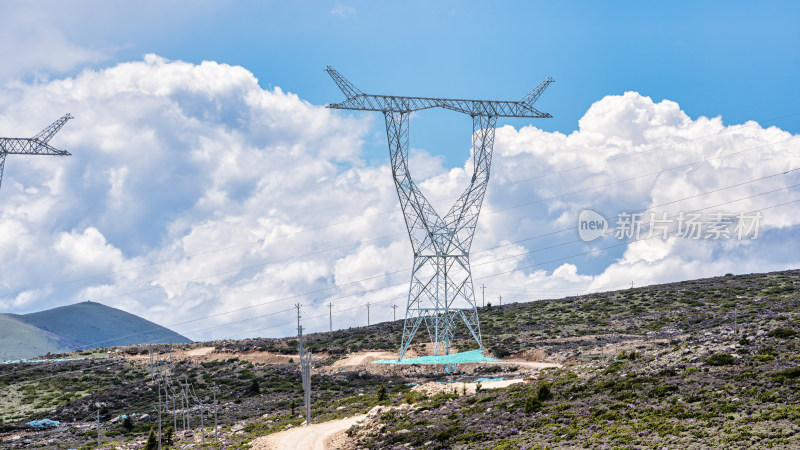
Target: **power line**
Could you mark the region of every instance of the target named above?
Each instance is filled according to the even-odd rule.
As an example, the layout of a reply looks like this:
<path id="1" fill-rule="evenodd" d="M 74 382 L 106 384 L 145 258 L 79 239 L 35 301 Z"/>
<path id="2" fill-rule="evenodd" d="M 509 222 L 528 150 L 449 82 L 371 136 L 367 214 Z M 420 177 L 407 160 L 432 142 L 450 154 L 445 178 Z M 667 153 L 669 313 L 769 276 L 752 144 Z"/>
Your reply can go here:
<path id="1" fill-rule="evenodd" d="M 174 324 L 166 325 L 169 327 L 190 323 L 218 316 L 248 309 L 255 307 L 262 306 L 266 304 L 312 294 L 326 291 L 332 289 L 340 288 L 347 285 L 342 285 L 324 289 L 309 292 L 281 299 L 276 299 L 272 301 L 247 307 L 224 312 Z M 651 209 L 668 204 L 670 204 L 714 192 L 758 181 L 775 176 L 786 174 L 798 169 L 793 169 L 791 170 L 767 176 L 757 179 L 737 184 L 723 188 L 719 188 L 708 192 L 699 194 L 682 199 L 647 208 Z M 186 333 L 193 333 L 227 326 L 233 323 L 240 323 L 245 321 L 277 314 L 284 311 L 279 311 L 262 315 L 247 319 L 237 321 L 226 324 L 219 325 L 198 330 L 193 330 Z M 362 295 L 367 293 L 390 288 L 404 284 L 406 283 L 398 283 L 400 284 L 390 285 L 337 297 L 335 300 L 338 300 L 356 295 Z M 759 196 L 797 186 L 797 184 L 786 187 L 738 199 L 708 208 L 707 209 Z M 129 337 L 157 330 L 158 329 L 153 329 L 142 332 L 116 338 L 85 345 L 89 346 L 120 339 L 125 337 Z M 371 277 L 353 282 L 348 284 L 354 284 L 369 280 L 374 278 L 386 276 L 406 271 L 407 269 Z M 575 228 L 570 228 L 564 230 L 548 233 L 536 237 L 524 239 L 528 240 L 548 235 L 556 234 L 574 229 Z M 576 240 L 571 242 L 556 245 L 548 248 L 564 245 L 582 241 Z M 484 264 L 508 258 L 509 257 L 505 257 L 489 261 L 481 264 Z M 522 254 L 514 255 L 511 257 L 517 257 L 532 252 L 527 252 Z M 558 258 L 560 259 L 547 262 L 554 262 L 562 260 L 567 258 Z M 528 267 L 518 268 L 513 270 L 518 270 L 534 266 L 526 266 Z M 580 256 L 587 253 L 580 254 L 571 256 Z M 489 250 L 486 249 L 474 253 L 476 253 Z M 625 246 L 628 242 L 620 244 Z M 544 249 L 537 249 L 536 251 L 540 251 Z M 646 209 L 639 211 L 648 211 Z M 615 245 L 613 247 L 617 247 L 620 245 Z M 541 265 L 540 263 L 535 266 Z M 496 274 L 490 276 L 496 276 Z"/>
<path id="2" fill-rule="evenodd" d="M 555 262 L 559 262 L 565 260 L 600 252 L 602 251 L 636 242 L 658 237 L 660 236 L 655 235 L 644 238 L 639 238 L 602 248 L 592 250 L 552 260 L 545 262 L 516 268 L 512 270 L 484 276 L 477 279 L 484 279 L 514 272 L 514 271 L 532 268 Z M 751 214 L 755 212 L 762 211 L 789 204 L 800 202 L 800 199 L 790 201 L 775 205 L 765 208 L 749 211 L 748 214 Z M 738 199 L 736 200 L 693 211 L 695 212 L 718 207 L 727 204 L 742 200 L 744 199 Z M 762 194 L 756 195 L 744 198 L 745 199 L 752 198 Z"/>
<path id="3" fill-rule="evenodd" d="M 527 266 L 516 268 L 509 271 L 488 275 L 476 279 L 485 279 L 512 272 L 519 270 L 536 267 L 594 253 L 629 244 L 646 238 L 641 238 L 624 242 L 606 247 L 555 259 Z M 764 195 L 785 189 L 785 188 L 775 190 L 753 195 L 692 211 L 696 212 L 714 208 L 739 201 L 748 199 Z M 390 288 L 406 284 L 400 283 L 353 294 L 338 297 L 332 300 L 338 300 L 355 295 Z M 277 314 L 290 310 L 291 309 L 284 310 L 233 322 L 231 323 L 241 323 L 246 321 Z M 202 329 L 183 332 L 186 334 L 194 333 L 222 327 L 230 325 L 228 323 Z M 761 211 L 797 202 L 799 200 L 783 203 L 766 208 L 752 211 L 751 212 Z M 356 306 L 341 311 L 350 310 L 360 308 L 360 306 Z M 400 296 L 384 301 L 389 301 L 405 297 Z M 280 300 L 275 300 L 267 303 L 272 303 Z M 659 236 L 650 236 L 654 238 Z M 381 302 L 372 302 L 376 304 Z"/>
<path id="4" fill-rule="evenodd" d="M 558 259 L 525 267 L 514 269 L 518 270 L 530 268 L 557 261 L 562 260 L 606 250 L 610 248 L 629 244 L 627 243 L 650 239 L 657 236 L 651 236 L 646 238 L 638 238 L 634 240 L 606 247 L 601 249 L 597 249 Z M 78 369 L 64 372 L 53 375 L 11 384 L 5 386 L 6 388 L 43 381 L 49 379 L 55 378 L 69 374 L 82 371 L 84 369 Z M 777 204 L 767 207 L 749 211 L 748 214 L 763 211 L 795 203 L 800 202 L 800 199 L 794 200 Z M 250 330 L 243 333 L 239 333 L 221 338 L 226 339 L 246 333 L 248 334 L 269 329 L 275 329 L 292 323 L 291 321 L 286 323 L 255 330 Z M 91 368 L 96 369 L 121 363 L 125 363 L 129 361 L 125 360 L 116 360 L 109 363 L 98 365 Z M 512 272 L 513 271 L 507 271 L 483 277 L 484 279 Z M 359 308 L 359 305 L 336 312 L 338 313 Z M 720 204 L 698 210 L 697 211 L 714 208 L 731 202 Z M 395 300 L 397 298 L 391 298 L 381 301 L 373 302 L 373 304 Z M 17 375 L 28 370 L 16 371 L 8 375 Z M 315 319 L 320 317 L 324 317 L 324 314 L 311 317 L 307 319 Z M 31 368 L 30 370 L 34 370 L 37 368 Z M 743 199 L 733 200 L 738 201 Z"/>
<path id="5" fill-rule="evenodd" d="M 262 306 L 273 303 L 315 294 L 356 284 L 376 278 L 389 276 L 408 271 L 408 268 L 378 275 L 355 281 L 343 285 L 333 286 L 264 302 L 257 304 L 172 324 L 165 325 L 165 327 L 170 328 L 207 319 Z M 776 176 L 783 175 L 800 169 L 792 169 L 780 173 L 771 175 L 702 193 L 643 209 L 634 213 L 639 213 L 677 202 L 695 198 L 715 192 L 759 181 Z M 576 238 L 576 240 L 560 243 L 549 246 L 474 264 L 474 266 L 480 266 L 507 259 L 514 258 L 541 251 L 576 243 L 584 242 Z M 406 284 L 403 282 L 348 294 L 330 300 L 337 300 L 400 286 Z M 738 199 L 707 208 L 707 209 L 776 192 L 800 185 L 797 184 Z M 86 348 L 128 337 L 139 335 L 160 329 L 160 327 L 121 337 L 87 344 L 81 348 Z M 547 235 L 573 230 L 575 227 L 548 233 Z M 473 253 L 479 253 L 487 250 L 480 250 Z M 208 329 L 219 328 L 219 325 Z M 243 320 L 252 320 L 252 318 Z M 534 238 L 526 238 L 529 240 Z"/>
<path id="6" fill-rule="evenodd" d="M 588 251 L 544 262 L 514 269 L 514 270 L 497 273 L 479 278 L 477 279 L 484 279 L 510 273 L 516 270 L 526 269 L 564 260 L 595 253 L 635 242 L 647 240 L 660 236 L 655 235 L 644 238 L 639 238 L 602 248 Z M 79 372 L 84 369 L 74 370 L 36 379 L 6 385 L 5 388 L 42 381 L 71 373 Z M 249 334 L 269 329 L 273 329 L 289 325 L 294 322 L 288 322 L 277 325 L 230 335 L 216 340 L 229 339 L 244 334 Z M 800 202 L 800 198 L 790 201 L 777 204 L 767 207 L 749 211 L 747 214 L 763 211 L 791 204 Z M 748 197 L 700 209 L 694 210 L 693 212 L 701 211 L 717 207 L 737 201 L 751 198 L 762 194 Z M 111 365 L 126 361 L 114 361 L 110 363 L 99 365 L 93 368 L 107 367 Z M 337 311 L 338 313 L 360 308 L 360 304 L 356 306 Z M 401 297 L 396 297 L 374 302 L 373 304 L 391 301 Z M 307 318 L 314 319 L 324 317 L 324 314 Z M 11 374 L 16 375 L 24 371 L 16 371 Z"/>
<path id="7" fill-rule="evenodd" d="M 687 200 L 696 198 L 713 193 L 732 188 L 774 177 L 784 175 L 799 170 L 800 168 L 797 168 L 752 180 L 713 190 L 676 200 L 656 205 L 643 209 L 631 212 L 634 214 L 640 214 L 653 209 Z M 525 255 L 543 250 L 547 250 L 571 244 L 585 242 L 579 239 L 561 243 L 513 255 L 506 256 L 497 260 L 493 260 L 473 265 L 478 266 L 504 259 L 507 259 Z M 800 186 L 800 183 L 796 184 L 748 197 L 741 198 L 734 201 L 724 203 L 718 206 L 722 206 L 726 204 L 776 192 L 790 188 Z M 556 234 L 577 229 L 573 227 L 554 232 L 547 234 Z M 518 241 L 491 248 L 494 249 L 520 242 L 522 241 Z M 530 240 L 535 238 L 529 238 L 524 240 Z M 476 253 L 487 250 L 481 250 Z"/>
<path id="8" fill-rule="evenodd" d="M 714 208 L 736 202 L 776 192 L 800 185 L 800 183 L 782 188 L 769 191 L 737 199 L 701 209 L 693 211 L 692 212 L 702 211 L 702 210 Z M 332 300 L 339 300 L 343 298 L 351 297 L 356 295 L 360 295 L 376 291 L 404 285 L 406 283 L 396 283 L 398 284 L 389 285 L 368 290 L 337 297 Z M 548 247 L 542 249 L 538 249 L 520 254 L 510 256 L 512 257 L 517 257 L 534 252 L 565 245 L 583 242 L 579 240 L 558 244 Z M 266 304 L 298 297 L 306 294 L 300 294 L 283 299 L 279 299 L 257 305 L 254 305 L 246 308 L 242 308 L 239 310 L 260 306 Z M 480 263 L 475 265 L 482 265 L 510 258 L 508 256 Z M 407 271 L 408 269 L 403 270 L 390 273 L 391 274 Z M 704 194 L 698 194 L 689 198 L 693 198 Z M 372 277 L 360 281 L 365 281 L 376 277 Z M 658 207 L 661 205 L 657 205 L 649 209 Z M 564 258 L 562 258 L 554 261 L 561 261 Z M 753 180 L 750 182 L 760 181 L 760 180 Z M 196 319 L 192 321 L 203 320 L 201 319 Z M 624 246 L 627 242 L 620 244 Z M 617 247 L 620 245 L 615 245 L 613 247 Z M 311 293 L 319 292 L 317 290 Z M 639 211 L 647 211 L 647 209 Z"/>
<path id="9" fill-rule="evenodd" d="M 76 279 L 53 283 L 47 283 L 41 287 L 51 287 L 78 282 L 111 275 L 133 270 L 152 267 L 170 262 L 189 260 L 197 257 L 228 250 L 248 245 L 263 243 L 269 240 L 281 239 L 303 233 L 311 232 L 356 221 L 396 212 L 394 209 L 381 212 L 285 234 L 242 243 L 185 256 L 167 259 L 148 264 L 132 267 Z M 742 153 L 793 140 L 800 136 L 795 136 L 788 139 L 774 142 L 731 153 L 720 155 L 656 172 L 638 176 L 563 194 L 492 211 L 484 211 L 484 216 L 566 196 L 589 191 L 632 180 L 698 164 L 712 160 Z M 639 155 L 657 150 L 663 150 L 697 140 L 718 135 L 731 130 L 730 126 L 718 133 L 708 135 L 684 142 L 648 150 L 613 156 L 606 159 L 535 177 L 494 186 L 497 188 L 560 174 L 602 163 Z M 208 275 L 208 277 L 240 271 L 258 266 L 283 262 L 297 258 L 344 248 L 359 244 L 401 235 L 402 233 L 388 235 L 333 248 L 311 252 L 305 255 L 296 256 L 231 270 L 226 272 Z M 1 298 L 17 295 L 29 289 L 21 290 L 0 295 Z M 764 123 L 800 114 L 795 113 L 768 120 Z M 433 201 L 442 199 L 455 197 L 442 197 Z M 185 282 L 197 281 L 192 279 Z"/>
<path id="10" fill-rule="evenodd" d="M 506 211 L 533 204 L 540 203 L 594 190 L 625 182 L 656 175 L 713 160 L 738 154 L 797 139 L 800 135 L 788 139 L 742 150 L 735 152 L 719 155 L 690 163 L 680 165 L 661 170 L 635 176 L 585 188 L 500 209 L 485 212 L 484 215 L 488 215 Z M 310 252 L 306 254 L 237 268 L 205 275 L 186 280 L 182 280 L 166 284 L 152 285 L 156 280 L 150 281 L 151 286 L 140 290 L 98 298 L 103 300 L 155 290 L 178 284 L 188 283 L 231 273 L 238 273 L 250 269 L 276 263 L 297 259 L 304 257 L 350 247 L 365 242 L 370 242 L 400 235 L 403 233 L 397 233 L 337 247 Z M 754 180 L 755 181 L 792 172 L 799 169 L 787 171 Z M 707 194 L 704 193 L 660 205 L 661 206 Z M 746 182 L 708 192 L 709 193 L 742 185 L 748 183 Z M 557 234 L 559 231 L 546 234 L 548 235 Z M 472 253 L 479 253 L 485 250 L 479 250 Z M 534 239 L 542 236 L 525 239 L 527 240 Z M 513 244 L 509 243 L 495 248 Z M 521 240 L 513 243 L 524 242 Z M 26 290 L 16 292 L 18 294 Z"/>

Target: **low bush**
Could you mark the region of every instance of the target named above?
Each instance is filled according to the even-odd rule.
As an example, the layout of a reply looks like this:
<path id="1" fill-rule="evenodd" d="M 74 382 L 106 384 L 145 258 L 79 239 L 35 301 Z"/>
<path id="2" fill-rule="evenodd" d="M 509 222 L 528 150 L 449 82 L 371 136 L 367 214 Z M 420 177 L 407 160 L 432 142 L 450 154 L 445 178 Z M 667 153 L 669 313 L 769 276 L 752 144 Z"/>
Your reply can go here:
<path id="1" fill-rule="evenodd" d="M 735 358 L 732 355 L 724 353 L 717 353 L 719 354 L 714 354 L 706 358 L 706 363 L 713 366 L 720 366 L 731 365 L 735 362 Z"/>
<path id="2" fill-rule="evenodd" d="M 794 337 L 798 332 L 790 328 L 784 328 L 782 327 L 771 330 L 768 334 L 769 337 L 772 337 L 784 339 Z"/>

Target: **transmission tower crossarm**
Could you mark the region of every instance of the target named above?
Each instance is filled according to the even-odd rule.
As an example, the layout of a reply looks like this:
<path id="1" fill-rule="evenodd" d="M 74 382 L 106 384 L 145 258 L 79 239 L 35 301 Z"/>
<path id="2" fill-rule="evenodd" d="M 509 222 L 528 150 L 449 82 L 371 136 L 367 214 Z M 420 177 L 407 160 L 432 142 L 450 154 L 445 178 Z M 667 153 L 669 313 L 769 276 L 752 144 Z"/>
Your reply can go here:
<path id="1" fill-rule="evenodd" d="M 532 106 L 539 98 L 547 87 L 555 81 L 551 78 L 553 77 L 548 77 L 528 93 L 519 100 L 519 102 L 527 106 L 528 108 L 533 109 Z"/>
<path id="2" fill-rule="evenodd" d="M 35 135 L 31 140 L 37 141 L 43 143 L 47 143 L 64 125 L 67 121 L 74 118 L 71 114 L 67 113 L 40 132 Z"/>
<path id="3" fill-rule="evenodd" d="M 59 150 L 48 144 L 50 140 L 63 126 L 69 120 L 73 118 L 70 114 L 66 114 L 46 128 L 31 138 L 4 138 L 0 137 L 0 153 L 7 154 L 46 155 L 69 156 L 71 154 L 65 150 Z"/>
<path id="4" fill-rule="evenodd" d="M 364 94 L 337 71 L 333 68 L 331 66 L 327 66 L 325 70 L 332 78 L 337 85 L 343 92 L 347 97 L 348 99 L 362 95 Z"/>
<path id="5" fill-rule="evenodd" d="M 552 118 L 550 114 L 536 110 L 532 106 L 549 84 L 553 82 L 552 78 L 546 79 L 519 101 L 476 100 L 378 95 L 364 94 L 329 65 L 326 70 L 348 99 L 342 102 L 328 105 L 328 108 L 336 109 L 406 113 L 433 108 L 442 108 L 474 116 L 542 118 Z"/>
<path id="6" fill-rule="evenodd" d="M 361 94 L 339 103 L 327 105 L 328 108 L 337 109 L 390 112 L 410 112 L 435 108 L 442 108 L 474 116 L 513 117 L 544 118 L 551 118 L 550 114 L 541 112 L 522 102 L 510 101 L 478 100 L 415 97 L 408 97 Z"/>

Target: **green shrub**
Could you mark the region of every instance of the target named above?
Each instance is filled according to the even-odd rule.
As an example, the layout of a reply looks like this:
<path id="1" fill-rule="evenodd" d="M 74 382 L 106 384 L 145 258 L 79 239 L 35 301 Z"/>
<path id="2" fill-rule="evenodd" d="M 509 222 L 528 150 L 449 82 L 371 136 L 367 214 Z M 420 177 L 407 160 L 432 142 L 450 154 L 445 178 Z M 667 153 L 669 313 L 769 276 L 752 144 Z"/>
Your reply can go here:
<path id="1" fill-rule="evenodd" d="M 481 442 L 485 439 L 486 433 L 481 431 L 472 431 L 465 433 L 461 434 L 453 439 L 457 442 Z"/>
<path id="2" fill-rule="evenodd" d="M 777 372 L 772 375 L 773 378 L 779 381 L 782 381 L 786 379 L 795 379 L 800 378 L 800 365 L 792 368 Z"/>
<path id="3" fill-rule="evenodd" d="M 171 425 L 166 428 L 166 429 L 163 435 L 162 436 L 162 444 L 169 446 L 173 445 L 173 439 L 174 429 L 172 425 Z"/>
<path id="4" fill-rule="evenodd" d="M 524 410 L 526 414 L 530 414 L 535 412 L 541 409 L 542 405 L 541 400 L 536 396 L 532 395 L 527 398 L 525 402 L 525 406 Z"/>
<path id="5" fill-rule="evenodd" d="M 409 404 L 413 404 L 417 402 L 418 401 L 425 399 L 425 395 L 419 392 L 415 391 L 408 391 L 408 392 L 405 397 L 405 401 Z"/>
<path id="6" fill-rule="evenodd" d="M 624 360 L 626 359 L 631 360 L 635 360 L 640 356 L 639 353 L 634 350 L 632 350 L 629 352 L 623 351 L 618 354 L 616 358 L 618 360 Z"/>
<path id="7" fill-rule="evenodd" d="M 782 339 L 790 338 L 796 335 L 798 332 L 790 328 L 781 327 L 771 330 L 768 334 L 769 337 L 781 338 Z"/>
<path id="8" fill-rule="evenodd" d="M 720 366 L 731 365 L 735 362 L 735 358 L 732 355 L 723 353 L 717 353 L 719 354 L 714 354 L 706 358 L 706 363 L 713 366 Z"/>
<path id="9" fill-rule="evenodd" d="M 122 423 L 122 427 L 126 432 L 130 432 L 133 428 L 133 424 L 129 416 L 126 416 Z"/>
<path id="10" fill-rule="evenodd" d="M 671 395 L 675 393 L 679 390 L 678 386 L 672 385 L 662 385 L 664 386 L 659 386 L 650 391 L 650 395 L 656 397 L 665 397 Z"/>
<path id="11" fill-rule="evenodd" d="M 537 397 L 539 400 L 543 401 L 547 401 L 551 399 L 552 399 L 552 394 L 548 384 L 546 383 L 540 383 L 538 388 Z"/>
<path id="12" fill-rule="evenodd" d="M 459 425 L 457 423 L 452 425 L 446 429 L 439 432 L 435 435 L 435 439 L 440 442 L 445 442 L 456 436 L 460 434 L 461 430 Z"/>
<path id="13" fill-rule="evenodd" d="M 144 450 L 155 450 L 158 448 L 158 444 L 156 436 L 153 428 L 151 426 L 147 441 L 145 445 Z"/>
<path id="14" fill-rule="evenodd" d="M 492 347 L 491 348 L 491 352 L 498 358 L 503 358 L 508 356 L 512 353 L 505 348 L 500 346 L 494 346 Z"/>

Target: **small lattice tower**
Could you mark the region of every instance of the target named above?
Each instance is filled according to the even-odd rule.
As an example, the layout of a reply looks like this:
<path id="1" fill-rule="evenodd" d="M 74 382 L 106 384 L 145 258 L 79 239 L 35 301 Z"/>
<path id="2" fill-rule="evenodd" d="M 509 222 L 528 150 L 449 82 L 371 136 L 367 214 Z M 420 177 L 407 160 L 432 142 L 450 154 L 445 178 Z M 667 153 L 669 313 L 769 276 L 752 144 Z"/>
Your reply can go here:
<path id="1" fill-rule="evenodd" d="M 70 114 L 66 114 L 46 128 L 31 138 L 0 138 L 0 183 L 1 185 L 3 175 L 6 156 L 10 154 L 31 155 L 45 155 L 68 156 L 71 154 L 64 150 L 59 150 L 53 147 L 48 143 L 52 138 L 63 126 L 67 121 L 73 118 Z"/>

